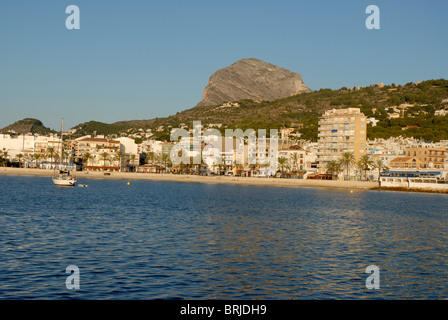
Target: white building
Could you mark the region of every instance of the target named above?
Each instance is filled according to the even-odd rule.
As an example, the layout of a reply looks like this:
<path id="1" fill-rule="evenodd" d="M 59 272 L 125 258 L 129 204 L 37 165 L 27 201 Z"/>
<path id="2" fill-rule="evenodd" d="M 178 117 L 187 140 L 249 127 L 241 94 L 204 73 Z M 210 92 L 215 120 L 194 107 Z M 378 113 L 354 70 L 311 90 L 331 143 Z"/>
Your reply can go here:
<path id="1" fill-rule="evenodd" d="M 18 154 L 22 154 L 26 162 L 33 162 L 32 158 L 34 154 L 39 154 L 41 157 L 40 161 L 54 162 L 54 154 L 60 154 L 60 146 L 61 142 L 60 138 L 50 136 L 24 135 L 13 136 L 6 134 L 0 134 L 0 151 L 7 152 L 9 159 L 14 160 Z M 48 152 L 49 148 L 53 148 L 53 160 Z"/>
<path id="2" fill-rule="evenodd" d="M 120 151 L 125 154 L 139 154 L 139 146 L 135 141 L 134 139 L 126 137 L 121 137 L 116 139 L 114 139 L 120 142 Z"/>
<path id="3" fill-rule="evenodd" d="M 444 116 L 448 114 L 448 110 L 442 109 L 438 110 L 436 110 L 434 114 L 436 116 Z"/>

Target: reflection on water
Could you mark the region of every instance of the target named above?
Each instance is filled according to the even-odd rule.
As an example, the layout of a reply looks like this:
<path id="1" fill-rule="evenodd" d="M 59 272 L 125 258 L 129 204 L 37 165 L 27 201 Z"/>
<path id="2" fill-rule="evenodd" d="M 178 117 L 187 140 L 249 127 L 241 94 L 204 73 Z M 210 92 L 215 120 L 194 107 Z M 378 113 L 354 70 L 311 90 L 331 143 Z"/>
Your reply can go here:
<path id="1" fill-rule="evenodd" d="M 340 299 L 438 299 L 447 297 L 447 215 L 448 198 L 444 195 L 377 192 L 353 192 L 305 188 L 285 188 L 165 182 L 133 181 L 129 187 L 125 181 L 89 180 L 89 188 L 57 188 L 47 178 L 1 177 L 0 216 L 0 299 L 55 299 Z M 80 291 L 68 291 L 65 286 L 65 268 L 72 264 L 80 267 Z M 370 265 L 377 265 L 382 273 L 380 290 L 367 290 L 365 268 Z"/>

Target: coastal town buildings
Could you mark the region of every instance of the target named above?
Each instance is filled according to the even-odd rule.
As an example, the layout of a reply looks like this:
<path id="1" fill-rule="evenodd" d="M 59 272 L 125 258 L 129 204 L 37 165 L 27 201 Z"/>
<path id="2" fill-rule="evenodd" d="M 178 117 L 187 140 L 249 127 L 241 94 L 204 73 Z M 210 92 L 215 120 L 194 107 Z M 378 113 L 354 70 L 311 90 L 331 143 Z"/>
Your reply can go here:
<path id="1" fill-rule="evenodd" d="M 319 120 L 319 142 L 292 139 L 289 135 L 293 131 L 289 130 L 280 131 L 279 139 L 260 136 L 252 140 L 247 137 L 222 137 L 218 131 L 214 134 L 205 134 L 201 129 L 194 135 L 192 129 L 186 131 L 188 135 L 185 140 L 185 161 L 175 164 L 172 160 L 172 151 L 178 142 L 166 142 L 149 139 L 142 140 L 127 136 L 112 138 L 99 135 L 94 137 L 90 136 L 64 140 L 62 158 L 60 153 L 61 142 L 56 135 L 41 136 L 30 134 L 24 135 L 4 134 L 0 135 L 0 156 L 10 165 L 25 167 L 37 167 L 43 169 L 53 169 L 56 162 L 81 170 L 112 171 L 130 171 L 152 173 L 169 173 L 220 174 L 239 176 L 264 177 L 277 175 L 280 169 L 289 177 L 308 179 L 328 174 L 326 164 L 333 160 L 338 161 L 344 152 L 353 152 L 356 162 L 363 155 L 367 155 L 375 162 L 379 160 L 391 170 L 438 170 L 446 174 L 448 170 L 448 140 L 435 143 L 412 138 L 394 137 L 387 139 L 366 140 L 366 129 L 368 120 L 357 107 L 348 109 L 335 109 L 326 111 Z M 374 166 L 370 165 L 365 171 L 363 176 L 375 180 L 378 174 Z M 359 168 L 353 163 L 350 174 L 352 178 L 362 178 Z M 278 158 L 284 158 L 281 165 Z"/>
<path id="2" fill-rule="evenodd" d="M 441 141 L 437 143 L 423 141 L 412 138 L 408 138 L 396 137 L 398 138 L 380 139 L 376 139 L 368 142 L 368 153 L 372 160 L 381 160 L 388 167 L 392 170 L 419 170 L 421 171 L 437 169 L 444 172 L 448 171 L 448 141 Z"/>
<path id="3" fill-rule="evenodd" d="M 317 155 L 315 151 L 311 148 L 306 150 L 304 146 L 297 145 L 293 145 L 286 149 L 284 148 L 279 150 L 279 157 L 283 157 L 288 160 L 288 167 L 289 171 L 296 174 L 301 178 L 307 178 L 308 175 L 315 174 L 317 173 L 316 163 Z"/>
<path id="4" fill-rule="evenodd" d="M 106 138 L 103 136 L 93 138 L 88 136 L 86 137 L 82 137 L 74 140 L 72 144 L 75 158 L 77 162 L 85 164 L 86 170 L 98 170 L 119 171 L 120 167 L 119 160 L 116 156 L 120 150 L 120 141 Z"/>
<path id="5" fill-rule="evenodd" d="M 0 134 L 0 151 L 7 154 L 9 158 L 14 162 L 15 159 L 20 158 L 20 163 L 25 167 L 32 167 L 37 166 L 37 161 L 39 161 L 41 167 L 46 168 L 53 168 L 53 163 L 57 160 L 61 163 L 61 140 L 56 135 L 44 136 L 34 135 L 30 134 L 26 135 L 18 135 Z M 66 161 L 71 155 L 66 152 L 62 154 L 62 160 Z"/>
<path id="6" fill-rule="evenodd" d="M 420 146 L 414 146 L 412 147 L 407 147 L 404 156 L 398 157 L 389 162 L 392 169 L 444 169 L 448 168 L 447 155 L 447 148 L 440 148 Z"/>

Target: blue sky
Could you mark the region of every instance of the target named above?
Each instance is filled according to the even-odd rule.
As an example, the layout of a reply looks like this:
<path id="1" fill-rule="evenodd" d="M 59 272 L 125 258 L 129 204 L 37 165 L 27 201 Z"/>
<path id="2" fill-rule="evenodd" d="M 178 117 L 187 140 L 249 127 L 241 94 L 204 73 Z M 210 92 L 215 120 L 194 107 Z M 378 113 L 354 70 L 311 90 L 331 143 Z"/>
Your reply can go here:
<path id="1" fill-rule="evenodd" d="M 174 1 L 54 0 L 1 0 L 0 6 L 0 128 L 26 117 L 41 119 L 46 126 L 58 129 L 63 117 L 66 129 L 82 122 L 94 120 L 110 123 L 121 120 L 148 119 L 168 116 L 195 106 L 201 100 L 203 91 L 212 73 L 243 58 L 257 58 L 301 74 L 305 83 L 313 90 L 324 88 L 338 89 L 344 86 L 367 85 L 381 82 L 401 84 L 431 79 L 448 78 L 448 2 L 438 0 L 421 1 L 407 0 L 368 1 L 360 0 L 323 1 L 281 0 L 274 1 L 230 0 L 223 1 L 207 0 Z M 380 9 L 380 30 L 368 30 L 365 26 L 367 5 L 376 4 Z M 80 8 L 80 30 L 67 30 L 65 7 L 74 4 Z"/>

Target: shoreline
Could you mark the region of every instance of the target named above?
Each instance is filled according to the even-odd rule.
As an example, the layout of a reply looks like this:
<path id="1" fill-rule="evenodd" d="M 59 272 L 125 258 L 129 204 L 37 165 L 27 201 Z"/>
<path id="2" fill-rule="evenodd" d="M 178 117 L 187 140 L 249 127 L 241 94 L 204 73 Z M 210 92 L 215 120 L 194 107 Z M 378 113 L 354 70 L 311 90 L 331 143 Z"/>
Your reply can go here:
<path id="1" fill-rule="evenodd" d="M 163 181 L 194 183 L 231 184 L 262 186 L 291 187 L 325 188 L 328 189 L 368 190 L 379 186 L 377 182 L 358 181 L 323 180 L 272 178 L 241 177 L 225 176 L 205 176 L 189 175 L 167 174 L 136 173 L 134 172 L 113 172 L 109 175 L 105 176 L 103 172 L 89 172 L 88 174 L 79 171 L 72 173 L 79 179 L 81 184 L 87 184 L 81 181 L 87 179 L 101 179 L 124 180 L 140 180 Z M 4 167 L 0 169 L 0 176 L 5 175 L 31 176 L 50 177 L 53 175 L 53 170 Z"/>
<path id="2" fill-rule="evenodd" d="M 427 189 L 419 188 L 399 187 L 381 187 L 377 186 L 377 187 L 370 189 L 373 190 L 380 191 L 399 192 L 408 192 L 427 193 L 446 194 L 448 194 L 448 190 L 436 189 Z"/>
<path id="3" fill-rule="evenodd" d="M 394 187 L 380 187 L 377 182 L 363 181 L 325 180 L 270 178 L 244 177 L 222 176 L 202 176 L 194 175 L 164 174 L 125 172 L 113 172 L 108 175 L 104 175 L 104 172 L 89 172 L 87 175 L 85 172 L 77 171 L 73 175 L 80 179 L 79 184 L 86 184 L 83 179 L 122 180 L 126 180 L 130 181 L 135 180 L 163 181 L 191 183 L 226 184 L 260 186 L 282 187 L 297 188 L 315 188 L 339 190 L 375 191 L 404 192 L 412 193 L 416 192 L 425 193 L 448 194 L 448 191 L 444 190 L 414 188 Z M 53 174 L 53 170 L 39 169 L 22 168 L 0 167 L 0 176 L 5 175 L 51 177 Z"/>

